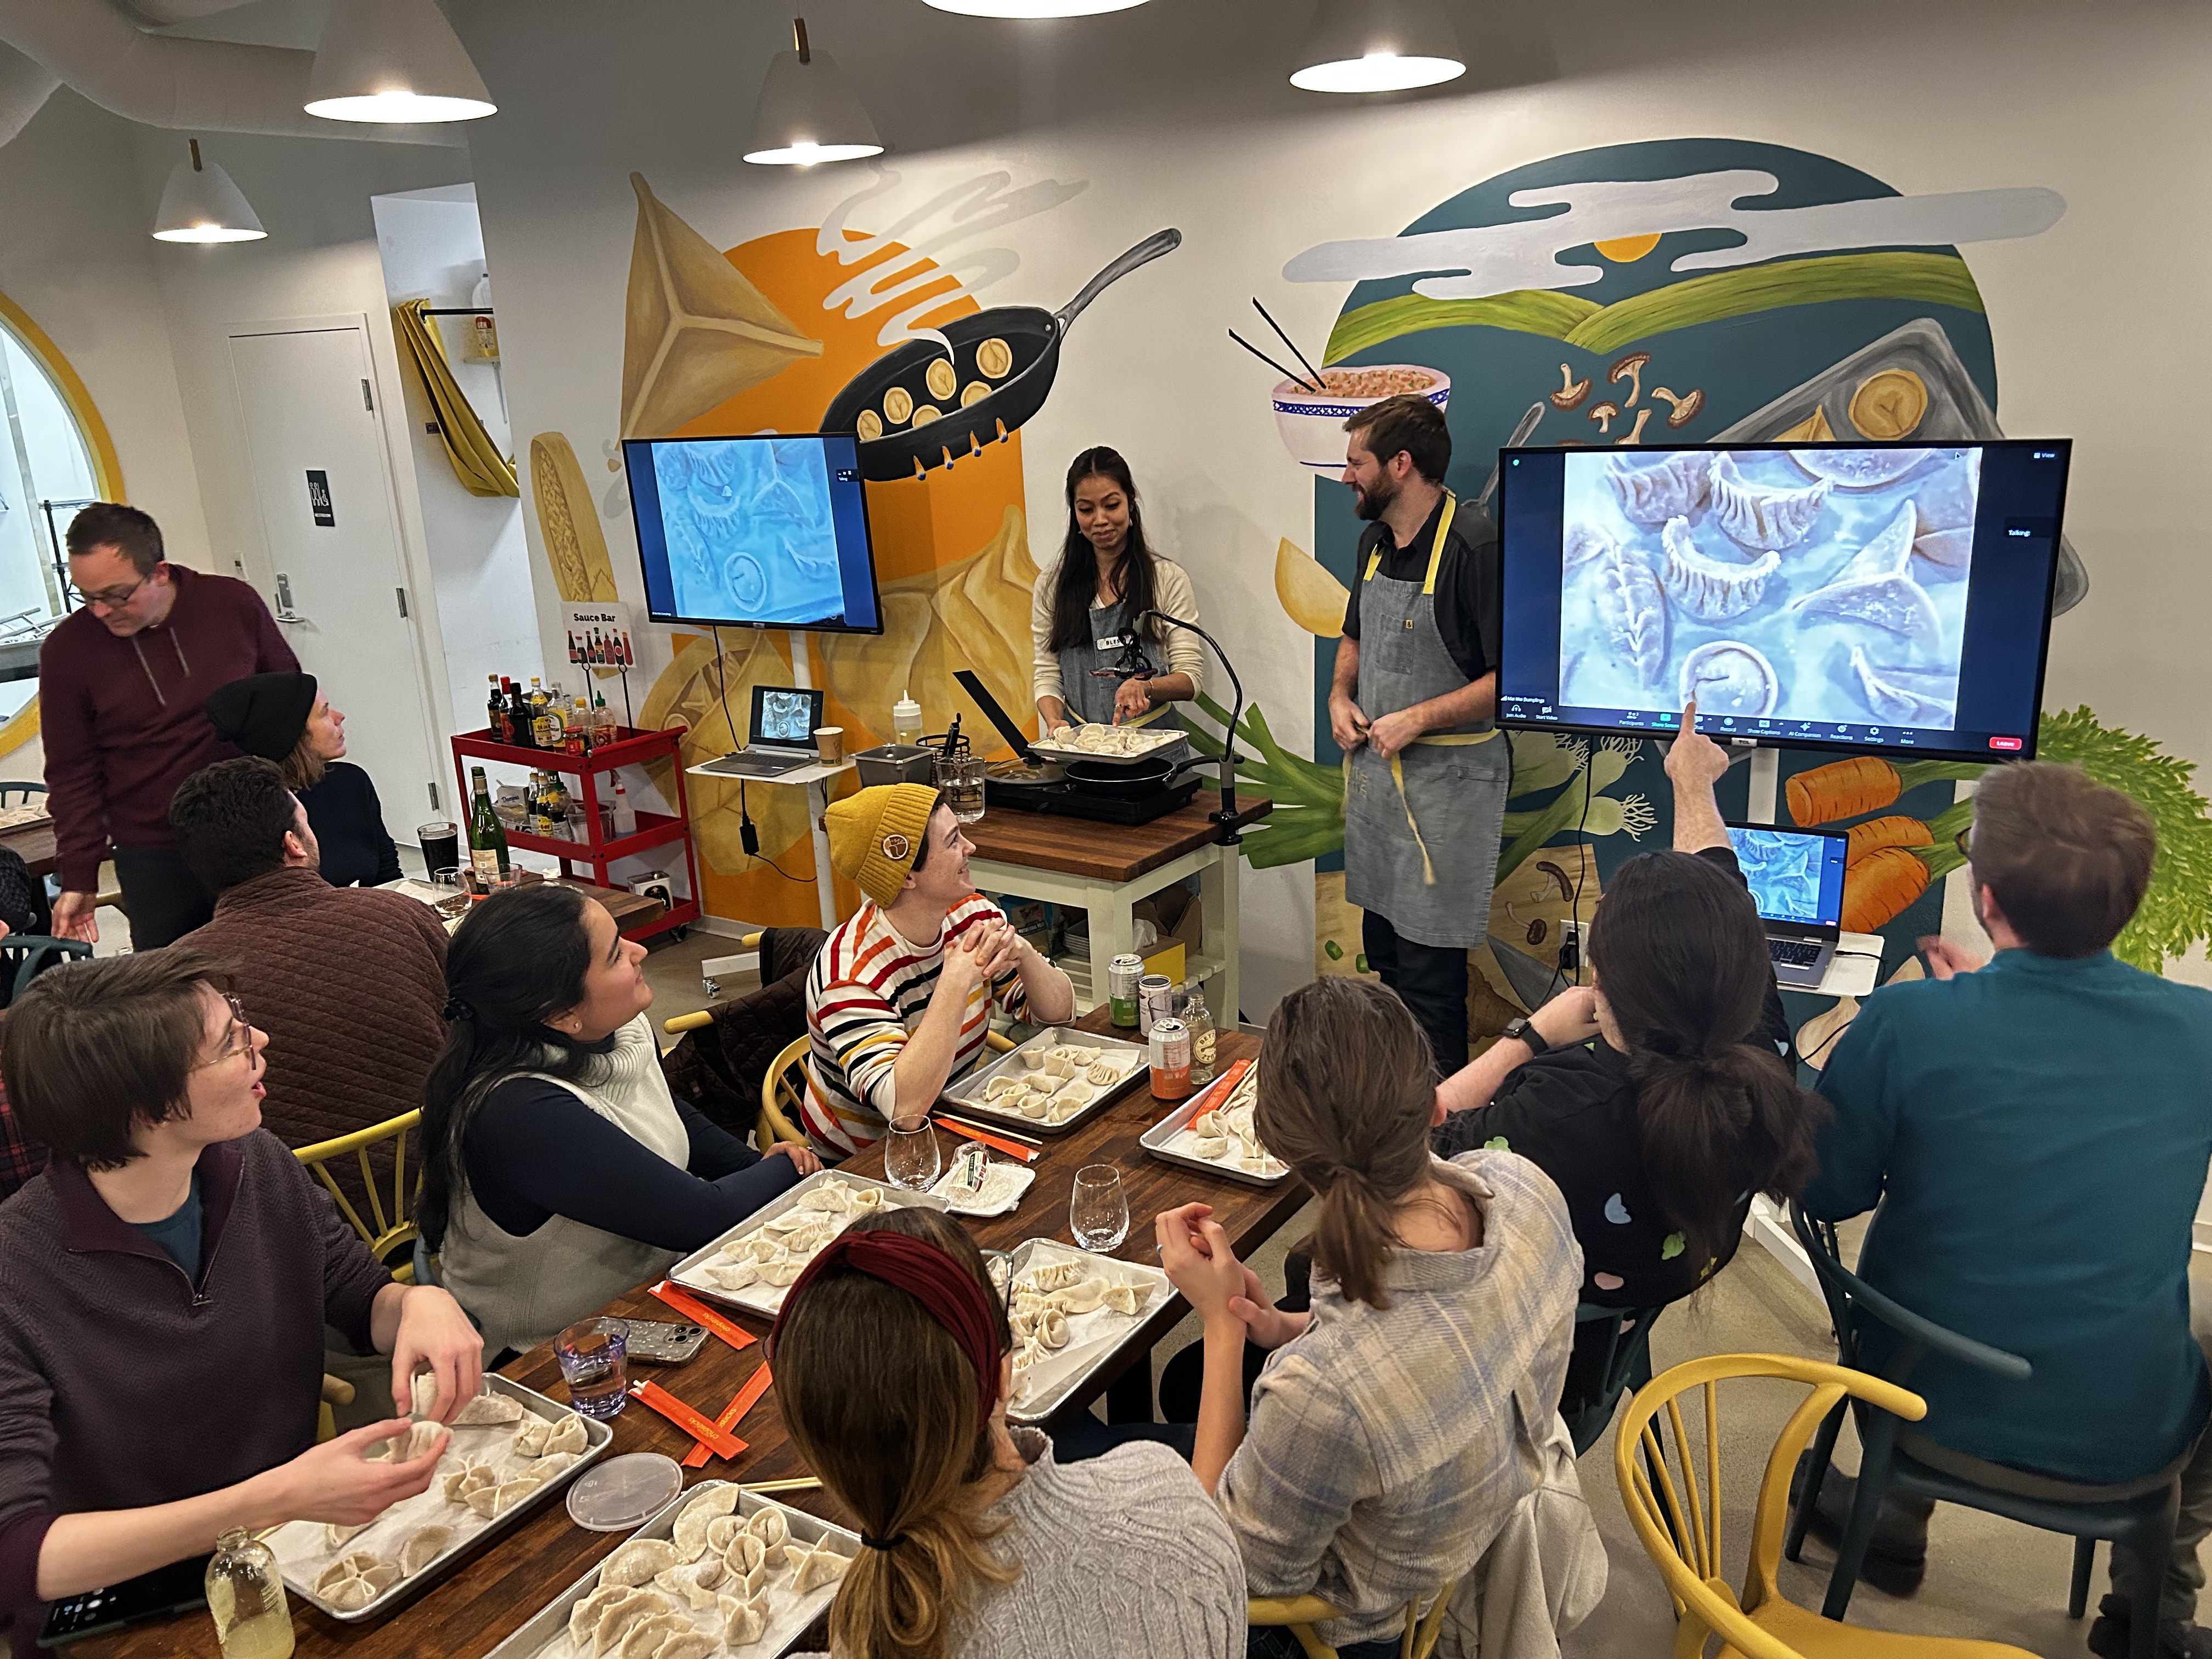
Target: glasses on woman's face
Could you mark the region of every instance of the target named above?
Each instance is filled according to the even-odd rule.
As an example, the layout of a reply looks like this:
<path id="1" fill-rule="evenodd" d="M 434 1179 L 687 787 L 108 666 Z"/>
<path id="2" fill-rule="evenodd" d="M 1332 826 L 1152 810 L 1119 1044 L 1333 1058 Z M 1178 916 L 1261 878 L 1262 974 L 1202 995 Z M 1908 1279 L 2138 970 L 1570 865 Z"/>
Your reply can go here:
<path id="1" fill-rule="evenodd" d="M 193 1069 L 203 1069 L 221 1065 L 245 1055 L 250 1055 L 252 1050 L 252 1030 L 240 1000 L 236 995 L 224 994 L 222 999 L 227 1005 L 232 1017 L 227 1030 L 225 1046 L 216 1059 L 202 1062 Z"/>

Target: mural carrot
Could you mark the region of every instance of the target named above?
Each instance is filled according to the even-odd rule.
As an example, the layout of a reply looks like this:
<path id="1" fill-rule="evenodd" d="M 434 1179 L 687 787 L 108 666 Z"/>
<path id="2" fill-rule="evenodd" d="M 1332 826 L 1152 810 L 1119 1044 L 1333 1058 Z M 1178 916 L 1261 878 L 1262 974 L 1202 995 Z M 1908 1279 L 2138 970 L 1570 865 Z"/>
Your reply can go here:
<path id="1" fill-rule="evenodd" d="M 1792 775 L 1786 782 L 1786 797 L 1792 820 L 1801 827 L 1811 827 L 1879 811 L 1895 803 L 1902 794 L 1925 783 L 1945 780 L 1970 780 L 1978 777 L 1986 768 L 1974 763 L 1928 761 L 1896 763 L 1882 757 L 1864 754 Z"/>
<path id="2" fill-rule="evenodd" d="M 1931 878 L 1929 865 L 1910 850 L 1894 845 L 1881 847 L 1847 866 L 1842 925 L 1847 932 L 1871 933 L 1902 912 L 1928 890 Z"/>
<path id="3" fill-rule="evenodd" d="M 1847 862 L 1853 864 L 1883 848 L 1917 848 L 1931 845 L 1934 839 L 1926 823 L 1905 815 L 1889 815 L 1853 826 L 1848 831 Z"/>

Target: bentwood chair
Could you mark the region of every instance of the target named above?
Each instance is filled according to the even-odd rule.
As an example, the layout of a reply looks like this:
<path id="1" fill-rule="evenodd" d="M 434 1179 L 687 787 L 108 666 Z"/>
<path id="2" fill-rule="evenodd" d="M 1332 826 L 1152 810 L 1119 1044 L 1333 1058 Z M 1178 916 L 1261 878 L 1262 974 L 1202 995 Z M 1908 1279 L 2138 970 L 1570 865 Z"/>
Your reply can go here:
<path id="1" fill-rule="evenodd" d="M 337 1432 L 334 1408 L 350 1405 L 356 1396 L 356 1389 L 352 1383 L 326 1372 L 322 1378 L 319 1397 L 317 1439 L 319 1444 L 334 1437 Z"/>
<path id="2" fill-rule="evenodd" d="M 1577 1306 L 1576 1319 L 1578 1349 L 1586 1327 L 1607 1326 L 1606 1348 L 1598 1391 L 1565 1418 L 1577 1458 L 1600 1440 L 1617 1410 L 1620 1400 L 1651 1380 L 1650 1346 L 1652 1328 L 1664 1306 L 1616 1310 L 1585 1304 Z"/>
<path id="3" fill-rule="evenodd" d="M 761 1112 L 757 1139 L 763 1153 L 779 1141 L 806 1145 L 808 1137 L 796 1125 L 806 1086 L 805 1066 L 811 1040 L 803 1035 L 785 1046 L 770 1066 L 763 1084 Z M 1009 1052 L 1014 1045 L 1010 1039 L 995 1031 L 987 1033 L 987 1045 L 994 1054 Z"/>
<path id="4" fill-rule="evenodd" d="M 419 1109 L 364 1129 L 295 1150 L 297 1159 L 309 1169 L 331 1194 L 344 1218 L 380 1261 L 401 1247 L 413 1244 L 420 1236 L 413 1211 L 421 1181 L 419 1170 L 410 1174 L 407 1159 L 407 1138 L 421 1121 Z M 331 1173 L 328 1165 L 349 1156 L 356 1160 L 361 1185 L 367 1196 L 371 1218 L 366 1220 Z M 392 1153 L 390 1170 L 380 1178 L 371 1166 L 370 1149 L 390 1143 Z M 411 1259 L 393 1269 L 392 1278 L 403 1283 L 414 1282 L 415 1270 Z"/>
<path id="5" fill-rule="evenodd" d="M 23 781 L 8 781 L 0 783 L 0 811 L 32 804 L 35 798 L 46 796 L 48 787 L 44 782 Z"/>
<path id="6" fill-rule="evenodd" d="M 1344 1616 L 1341 1609 L 1310 1594 L 1294 1597 L 1251 1598 L 1248 1605 L 1248 1625 L 1287 1626 L 1310 1659 L 1336 1659 L 1338 1650 L 1321 1641 L 1314 1628 L 1318 1623 Z M 1410 1603 L 1406 1610 L 1404 1631 L 1400 1647 L 1401 1659 L 1430 1659 L 1440 1639 L 1445 1612 L 1461 1583 L 1455 1580 L 1431 1596 Z"/>
<path id="7" fill-rule="evenodd" d="M 2079 1620 L 2086 1610 L 2097 1540 L 2110 1540 L 2154 1566 L 2136 1574 L 2130 1621 L 2130 1659 L 2154 1659 L 2160 1592 L 2177 1520 L 2181 1470 L 2193 1455 L 2193 1446 L 2166 1468 L 2127 1484 L 2093 1486 L 2032 1474 L 1954 1451 L 1908 1426 L 1919 1414 L 1905 1419 L 1869 1401 L 1853 1400 L 1862 1455 L 1851 1513 L 1843 1534 L 1824 1605 L 1826 1616 L 1840 1619 L 1847 1609 L 1885 1495 L 1896 1491 L 1972 1508 L 2075 1539 L 2068 1616 Z M 1820 1279 L 1844 1363 L 1858 1364 L 1863 1335 L 1870 1322 L 1887 1328 L 1895 1340 L 1881 1370 L 1887 1380 L 1900 1385 L 1931 1354 L 2008 1381 L 2027 1381 L 2033 1373 L 2029 1361 L 1934 1324 L 1878 1291 L 1843 1267 L 1834 1226 L 1811 1219 L 1794 1200 L 1789 1206 L 1791 1224 Z M 1845 1402 L 1839 1401 L 1820 1429 L 1784 1551 L 1796 1559 L 1830 1463 Z"/>
<path id="8" fill-rule="evenodd" d="M 35 934 L 10 934 L 0 939 L 0 974 L 12 969 L 1 1006 L 5 1006 L 19 996 L 36 975 L 58 960 L 89 958 L 94 949 L 88 942 Z"/>
<path id="9" fill-rule="evenodd" d="M 1716 1634 L 1740 1659 L 2031 1659 L 2025 1650 L 2003 1644 L 1874 1632 L 1819 1615 L 1782 1597 L 1778 1578 L 1790 1482 L 1797 1460 L 1823 1419 L 1848 1401 L 1863 1401 L 1904 1420 L 1917 1421 L 1926 1413 L 1925 1402 L 1903 1388 L 1855 1370 L 1786 1355 L 1715 1355 L 1674 1367 L 1637 1391 L 1628 1403 L 1615 1447 L 1615 1473 L 1630 1522 L 1667 1584 L 1679 1619 L 1672 1659 L 1699 1659 Z M 1809 1386 L 1810 1392 L 1784 1427 L 1767 1460 L 1759 1489 L 1742 1593 L 1733 1590 L 1723 1573 L 1718 1382 L 1769 1378 Z M 1702 1416 L 1701 1433 L 1686 1425 L 1681 1401 L 1695 1395 L 1692 1417 Z"/>

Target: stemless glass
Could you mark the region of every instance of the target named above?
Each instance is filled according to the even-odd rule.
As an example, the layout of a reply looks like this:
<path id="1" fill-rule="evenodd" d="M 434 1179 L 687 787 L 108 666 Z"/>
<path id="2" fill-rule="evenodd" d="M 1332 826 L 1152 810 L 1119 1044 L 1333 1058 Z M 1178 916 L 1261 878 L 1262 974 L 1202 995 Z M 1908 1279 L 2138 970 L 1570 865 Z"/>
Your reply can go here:
<path id="1" fill-rule="evenodd" d="M 925 1115 L 905 1116 L 891 1121 L 885 1145 L 885 1170 L 890 1181 L 903 1188 L 918 1191 L 930 1188 L 942 1171 L 941 1153 L 931 1120 Z"/>
<path id="2" fill-rule="evenodd" d="M 556 1340 L 556 1358 L 574 1409 L 584 1415 L 604 1419 L 618 1415 L 627 1405 L 626 1348 L 629 1328 L 627 1321 L 611 1316 L 585 1320 L 563 1330 Z"/>
<path id="3" fill-rule="evenodd" d="M 1127 1235 L 1130 1219 L 1119 1170 L 1111 1164 L 1099 1164 L 1084 1166 L 1077 1171 L 1070 1202 L 1070 1228 L 1076 1244 L 1089 1251 L 1105 1252 L 1119 1248 Z"/>
<path id="4" fill-rule="evenodd" d="M 935 764 L 935 781 L 947 806 L 951 809 L 957 822 L 964 824 L 977 821 L 985 815 L 987 763 L 981 756 L 962 755 L 953 758 L 941 758 Z"/>

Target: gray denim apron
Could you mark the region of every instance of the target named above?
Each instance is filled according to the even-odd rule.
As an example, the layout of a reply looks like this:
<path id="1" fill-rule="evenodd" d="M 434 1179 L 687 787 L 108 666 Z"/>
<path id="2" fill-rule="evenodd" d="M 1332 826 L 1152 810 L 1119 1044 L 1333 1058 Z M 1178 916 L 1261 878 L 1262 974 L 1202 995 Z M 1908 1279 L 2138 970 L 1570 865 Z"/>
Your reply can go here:
<path id="1" fill-rule="evenodd" d="M 1099 676 L 1093 672 L 1115 668 L 1121 662 L 1123 653 L 1122 603 L 1091 606 L 1088 613 L 1091 642 L 1087 646 L 1063 648 L 1057 654 L 1062 681 L 1062 699 L 1072 718 L 1080 722 L 1114 723 L 1115 694 L 1121 681 L 1117 678 Z M 1133 726 L 1182 726 L 1174 703 L 1161 703 L 1144 715 L 1122 723 Z M 1188 756 L 1187 744 L 1178 742 L 1157 751 L 1158 757 L 1174 763 Z"/>
<path id="2" fill-rule="evenodd" d="M 1425 733 L 1388 761 L 1365 744 L 1346 758 L 1346 898 L 1351 904 L 1387 918 L 1399 936 L 1431 947 L 1475 947 L 1486 939 L 1510 767 L 1510 749 L 1487 720 Z M 1436 622 L 1434 591 L 1457 503 L 1447 491 L 1424 581 L 1397 580 L 1379 574 L 1380 550 L 1370 555 L 1359 589 L 1360 625 L 1358 706 L 1369 721 L 1464 688 L 1468 678 L 1445 647 Z"/>

